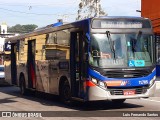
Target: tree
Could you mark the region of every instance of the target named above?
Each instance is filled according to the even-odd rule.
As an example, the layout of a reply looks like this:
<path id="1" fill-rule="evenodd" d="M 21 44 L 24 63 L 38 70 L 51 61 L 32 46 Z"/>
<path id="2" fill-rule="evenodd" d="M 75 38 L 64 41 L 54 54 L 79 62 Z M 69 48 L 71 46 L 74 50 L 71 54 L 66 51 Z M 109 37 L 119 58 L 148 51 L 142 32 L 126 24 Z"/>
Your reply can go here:
<path id="1" fill-rule="evenodd" d="M 98 16 L 102 16 L 107 15 L 103 9 L 102 11 L 102 8 L 100 4 L 100 0 L 81 0 L 80 4 L 79 2 L 79 7 L 77 20 L 85 19 L 86 18 Z"/>
<path id="2" fill-rule="evenodd" d="M 9 27 L 8 28 L 8 32 L 11 33 L 25 33 L 32 32 L 35 28 L 39 27 L 37 25 L 33 24 L 24 25 L 16 24 L 15 26 Z"/>
<path id="3" fill-rule="evenodd" d="M 29 32 L 33 31 L 33 30 L 39 26 L 32 24 L 29 25 L 22 25 L 22 29 L 23 27 L 24 31 Z"/>

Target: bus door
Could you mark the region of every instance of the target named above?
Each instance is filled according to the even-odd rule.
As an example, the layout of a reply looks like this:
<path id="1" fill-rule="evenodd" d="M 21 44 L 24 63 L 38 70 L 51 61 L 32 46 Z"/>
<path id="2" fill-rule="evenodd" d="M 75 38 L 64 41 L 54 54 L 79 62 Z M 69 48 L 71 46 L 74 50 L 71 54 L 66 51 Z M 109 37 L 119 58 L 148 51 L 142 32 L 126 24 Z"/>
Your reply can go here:
<path id="1" fill-rule="evenodd" d="M 81 91 L 83 87 L 82 77 L 83 71 L 82 72 L 83 68 L 83 62 L 82 58 L 84 57 L 82 57 L 83 51 L 82 53 L 83 49 L 83 45 L 82 44 L 83 40 L 82 38 L 83 32 L 79 31 L 81 32 L 71 32 L 71 37 L 70 48 L 71 46 L 70 51 L 70 68 L 71 84 L 71 88 L 72 96 L 75 97 L 81 97 L 81 92 L 83 91 Z"/>
<path id="2" fill-rule="evenodd" d="M 17 44 L 15 43 L 11 43 L 11 74 L 12 84 L 17 85 L 17 67 L 16 62 L 17 64 L 16 59 L 17 54 L 16 56 L 17 50 Z"/>
<path id="3" fill-rule="evenodd" d="M 27 58 L 27 62 L 28 76 L 28 88 L 35 88 L 36 86 L 36 81 L 35 74 L 36 76 L 35 67 L 35 40 L 32 40 L 28 41 L 28 51 L 27 55 L 28 53 Z"/>

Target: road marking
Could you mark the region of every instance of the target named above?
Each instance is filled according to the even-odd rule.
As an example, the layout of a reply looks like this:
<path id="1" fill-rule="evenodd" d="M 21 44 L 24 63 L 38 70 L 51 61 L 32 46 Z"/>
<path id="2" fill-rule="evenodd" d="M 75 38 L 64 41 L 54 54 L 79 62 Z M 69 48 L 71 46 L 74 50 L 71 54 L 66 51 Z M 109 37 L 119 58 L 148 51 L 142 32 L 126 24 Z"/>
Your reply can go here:
<path id="1" fill-rule="evenodd" d="M 160 104 L 160 101 L 156 100 L 149 99 L 141 98 L 139 99 L 149 101 L 155 102 L 159 102 Z"/>

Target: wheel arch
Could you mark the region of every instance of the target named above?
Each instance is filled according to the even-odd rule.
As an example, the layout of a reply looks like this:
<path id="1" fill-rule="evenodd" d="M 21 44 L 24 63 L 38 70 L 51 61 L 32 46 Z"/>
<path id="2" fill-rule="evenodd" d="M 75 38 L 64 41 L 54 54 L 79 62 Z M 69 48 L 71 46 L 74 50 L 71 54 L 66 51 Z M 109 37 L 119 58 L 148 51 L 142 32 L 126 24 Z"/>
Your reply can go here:
<path id="1" fill-rule="evenodd" d="M 64 81 L 68 81 L 69 85 L 70 85 L 70 83 L 67 77 L 65 76 L 61 76 L 59 80 L 58 89 L 59 94 L 60 92 L 61 87 L 64 82 Z M 70 87 L 71 87 L 72 86 L 70 86 Z"/>

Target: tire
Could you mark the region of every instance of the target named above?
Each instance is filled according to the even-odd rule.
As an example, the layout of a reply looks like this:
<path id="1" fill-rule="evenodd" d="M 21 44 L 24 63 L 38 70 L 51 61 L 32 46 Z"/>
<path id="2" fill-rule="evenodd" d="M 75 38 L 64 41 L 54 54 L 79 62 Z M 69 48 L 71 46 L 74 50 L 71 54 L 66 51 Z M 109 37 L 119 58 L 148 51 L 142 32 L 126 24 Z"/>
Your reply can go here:
<path id="1" fill-rule="evenodd" d="M 113 99 L 112 102 L 114 102 L 116 104 L 120 104 L 125 103 L 123 102 L 127 99 Z"/>
<path id="2" fill-rule="evenodd" d="M 66 104 L 71 104 L 71 91 L 69 83 L 67 80 L 64 80 L 60 85 L 60 92 L 59 90 L 60 94 L 60 98 L 61 102 L 65 103 Z"/>
<path id="3" fill-rule="evenodd" d="M 26 83 L 25 85 L 25 80 L 24 76 L 20 76 L 20 91 L 21 95 L 26 95 L 27 94 Z"/>

